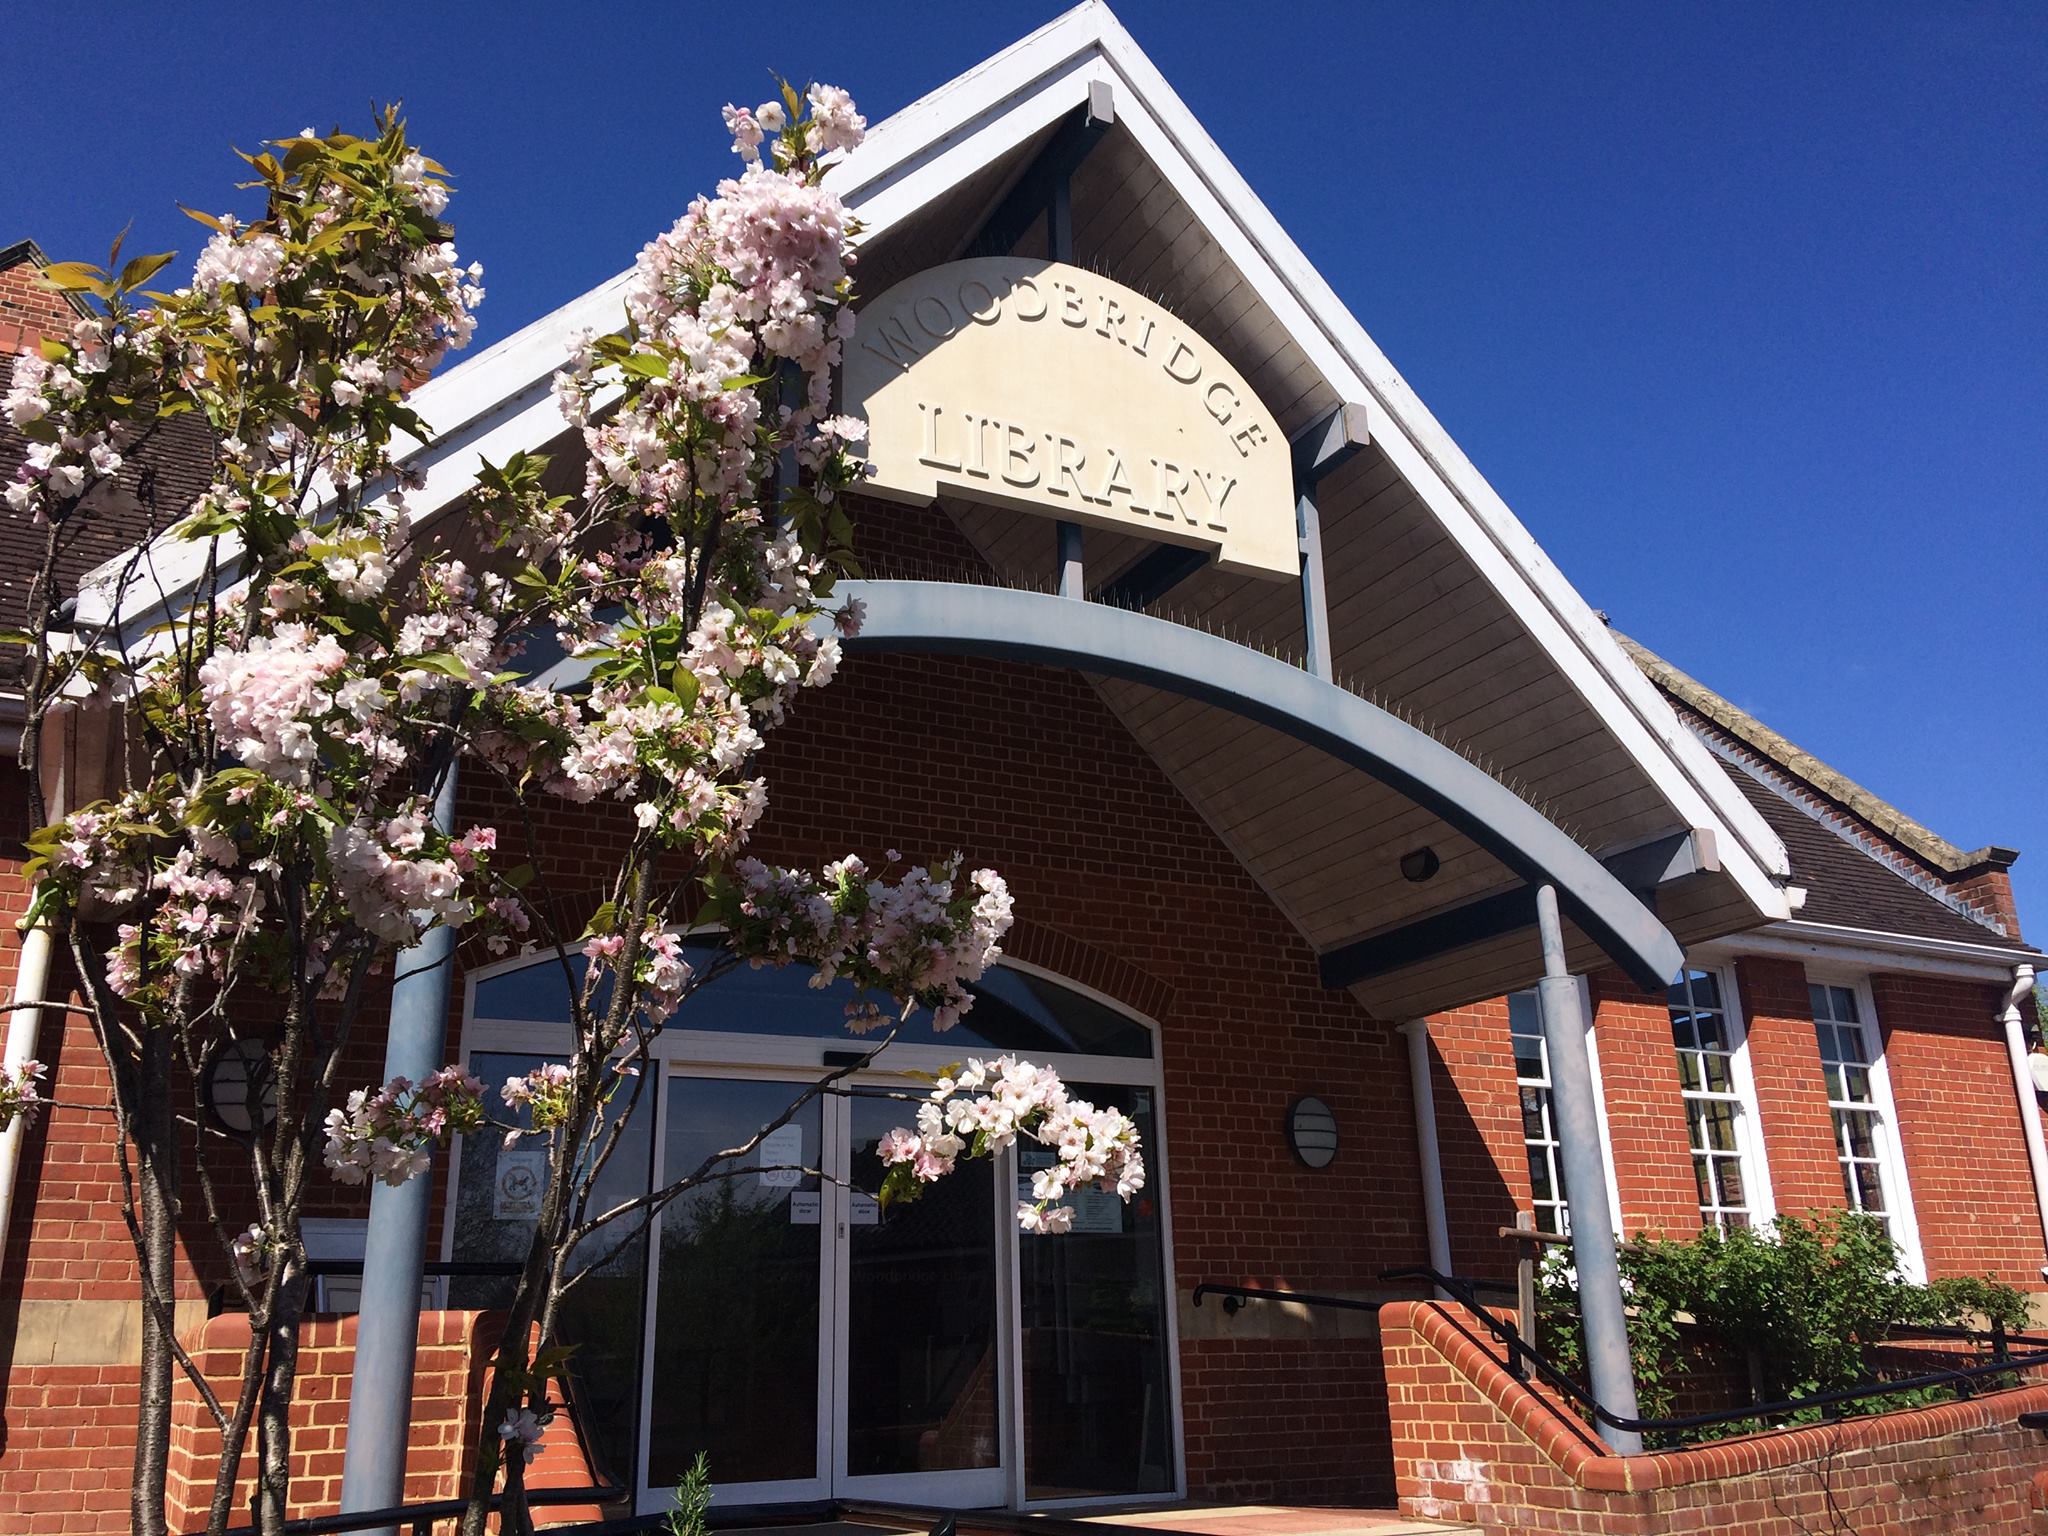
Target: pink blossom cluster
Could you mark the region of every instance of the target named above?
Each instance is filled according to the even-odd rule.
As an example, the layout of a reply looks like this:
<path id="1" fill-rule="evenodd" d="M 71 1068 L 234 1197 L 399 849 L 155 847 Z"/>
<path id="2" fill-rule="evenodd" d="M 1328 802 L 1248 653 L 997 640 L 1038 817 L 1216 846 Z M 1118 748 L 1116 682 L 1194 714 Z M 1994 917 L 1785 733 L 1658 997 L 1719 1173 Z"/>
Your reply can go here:
<path id="1" fill-rule="evenodd" d="M 370 1177 L 395 1187 L 428 1170 L 432 1149 L 450 1134 L 475 1130 L 483 1126 L 482 1081 L 451 1065 L 431 1074 L 416 1086 L 405 1076 L 395 1076 L 376 1091 L 356 1090 L 349 1095 L 345 1108 L 332 1109 L 326 1117 L 324 1163 L 336 1179 L 345 1184 L 360 1184 Z"/>
<path id="2" fill-rule="evenodd" d="M 497 1430 L 498 1437 L 508 1453 L 516 1451 L 521 1457 L 522 1465 L 530 1465 L 538 1455 L 548 1419 L 552 1417 L 551 1413 L 545 1416 L 538 1415 L 530 1408 L 520 1407 L 507 1410 Z"/>
<path id="3" fill-rule="evenodd" d="M 914 865 L 894 880 L 871 876 L 863 860 L 850 855 L 817 873 L 773 868 L 751 858 L 737 862 L 733 933 L 736 950 L 758 964 L 803 961 L 815 967 L 811 985 L 825 987 L 843 974 L 868 998 L 879 995 L 932 1010 L 934 1029 L 947 1030 L 973 1005 L 966 987 L 995 961 L 1012 920 L 1012 900 L 1003 879 L 991 869 L 977 869 L 962 883 L 958 877 L 960 854 L 932 869 Z M 879 1005 L 866 999 L 850 1006 L 850 1025 L 858 1031 L 880 1021 Z"/>
<path id="4" fill-rule="evenodd" d="M 18 1121 L 24 1127 L 33 1127 L 44 1105 L 39 1084 L 46 1074 L 46 1069 L 40 1062 L 30 1059 L 11 1070 L 0 1069 L 0 1131 L 5 1131 Z"/>
<path id="5" fill-rule="evenodd" d="M 524 1074 L 508 1077 L 500 1091 L 501 1102 L 516 1112 L 523 1110 L 530 1116 L 529 1127 L 509 1129 L 503 1143 L 509 1147 L 526 1134 L 544 1134 L 565 1123 L 571 1115 L 571 1091 L 574 1079 L 572 1069 L 558 1061 L 537 1067 Z"/>
<path id="6" fill-rule="evenodd" d="M 202 694 L 214 731 L 241 762 L 287 784 L 310 785 L 323 737 L 322 718 L 350 708 L 337 697 L 341 690 L 328 687 L 348 664 L 349 656 L 335 636 L 297 622 L 280 624 L 273 633 L 253 635 L 240 647 L 221 647 L 206 659 L 198 671 Z"/>
<path id="7" fill-rule="evenodd" d="M 261 1223 L 253 1223 L 237 1235 L 230 1246 L 230 1253 L 238 1275 L 246 1286 L 258 1284 L 268 1275 L 275 1263 L 277 1243 L 271 1233 Z"/>
<path id="8" fill-rule="evenodd" d="M 124 414 L 130 391 L 148 387 L 160 363 L 161 331 L 152 325 L 116 330 L 101 316 L 77 318 L 56 360 L 35 349 L 16 356 L 8 388 L 0 406 L 10 422 L 29 442 L 13 480 L 0 495 L 7 507 L 37 523 L 62 519 L 97 486 L 118 476 L 137 429 Z"/>
<path id="9" fill-rule="evenodd" d="M 1145 1172 L 1136 1125 L 1120 1111 L 1070 1097 L 1055 1071 L 1006 1055 L 992 1062 L 972 1061 L 939 1077 L 918 1112 L 916 1129 L 895 1128 L 878 1145 L 884 1166 L 896 1172 L 894 1193 L 906 1194 L 951 1172 L 960 1158 L 999 1154 L 1023 1137 L 1053 1150 L 1056 1161 L 1032 1174 L 1031 1200 L 1018 1203 L 1016 1220 L 1025 1232 L 1055 1234 L 1071 1229 L 1073 1208 L 1060 1203 L 1071 1192 L 1094 1185 L 1127 1201 L 1144 1186 Z"/>
<path id="10" fill-rule="evenodd" d="M 494 828 L 475 827 L 453 841 L 433 828 L 429 806 L 418 800 L 403 803 L 394 815 L 379 822 L 329 824 L 325 850 L 330 874 L 354 921 L 370 934 L 399 943 L 410 943 L 436 924 L 460 925 L 506 898 L 493 896 L 488 858 L 498 839 Z M 523 928 L 526 920 L 521 912 L 513 925 Z"/>

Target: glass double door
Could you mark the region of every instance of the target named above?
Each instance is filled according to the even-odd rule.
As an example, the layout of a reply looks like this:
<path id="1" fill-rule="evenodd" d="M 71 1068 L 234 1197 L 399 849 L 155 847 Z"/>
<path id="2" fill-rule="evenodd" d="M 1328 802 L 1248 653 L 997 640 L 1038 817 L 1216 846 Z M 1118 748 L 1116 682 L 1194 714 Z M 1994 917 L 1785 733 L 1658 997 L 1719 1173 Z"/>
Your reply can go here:
<path id="1" fill-rule="evenodd" d="M 701 1450 L 723 1503 L 855 1497 L 972 1507 L 1003 1504 L 1003 1273 L 995 1167 L 968 1163 L 912 1203 L 882 1211 L 873 1196 L 882 1179 L 877 1144 L 887 1129 L 911 1122 L 915 1104 L 872 1089 L 813 1099 L 751 1151 L 731 1157 L 802 1094 L 803 1081 L 685 1073 L 668 1078 L 658 1185 L 701 1170 L 711 1177 L 672 1202 L 659 1216 L 650 1299 L 652 1321 L 645 1403 L 647 1499 L 657 1505 Z"/>

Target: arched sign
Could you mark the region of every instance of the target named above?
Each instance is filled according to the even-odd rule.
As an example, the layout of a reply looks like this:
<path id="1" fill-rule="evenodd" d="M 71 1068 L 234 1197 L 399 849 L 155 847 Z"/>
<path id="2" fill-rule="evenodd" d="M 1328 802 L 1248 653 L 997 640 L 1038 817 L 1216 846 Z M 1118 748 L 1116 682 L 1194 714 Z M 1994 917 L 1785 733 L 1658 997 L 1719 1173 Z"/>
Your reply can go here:
<path id="1" fill-rule="evenodd" d="M 872 491 L 923 505 L 947 490 L 980 501 L 1218 551 L 1218 565 L 1233 572 L 1296 579 L 1300 571 L 1289 448 L 1270 412 L 1215 349 L 1161 307 L 1118 283 L 1070 264 L 991 256 L 940 265 L 898 283 L 864 308 L 843 370 L 847 408 L 867 419 Z"/>

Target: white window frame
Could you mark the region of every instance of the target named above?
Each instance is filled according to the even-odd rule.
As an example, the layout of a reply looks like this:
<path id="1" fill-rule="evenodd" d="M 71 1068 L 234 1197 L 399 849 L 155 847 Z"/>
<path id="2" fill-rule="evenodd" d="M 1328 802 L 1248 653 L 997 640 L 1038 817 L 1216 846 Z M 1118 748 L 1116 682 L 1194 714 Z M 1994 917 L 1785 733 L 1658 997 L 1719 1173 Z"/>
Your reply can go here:
<path id="1" fill-rule="evenodd" d="M 1732 964 L 1694 960 L 1685 965 L 1685 974 L 1700 973 L 1714 976 L 1721 996 L 1721 1011 L 1727 1035 L 1731 1091 L 1725 1094 L 1686 1091 L 1680 1078 L 1681 1101 L 1698 1098 L 1735 1104 L 1735 1143 L 1748 1202 L 1745 1208 L 1751 1227 L 1763 1227 L 1775 1220 L 1777 1213 L 1754 1076 L 1745 1013 Z M 1716 1206 L 1712 1209 L 1699 1207 L 1702 1229 L 1710 1224 L 1726 1231 L 1723 1213 L 1737 1208 Z M 1690 1114 L 1686 1112 L 1688 1172 L 1693 1172 Z M 1672 1063 L 1677 1072 L 1679 1047 L 1674 1036 Z M 1666 998 L 1666 1033 L 1670 1034 L 1669 1004 Z"/>
<path id="2" fill-rule="evenodd" d="M 999 1386 L 1004 1401 L 1003 1478 L 1007 1509 L 1049 1511 L 1172 1504 L 1185 1500 L 1188 1483 L 1179 1311 L 1180 1284 L 1174 1245 L 1173 1178 L 1148 1184 L 1159 1203 L 1173 1488 L 1153 1493 L 1030 1499 L 1025 1495 L 1024 1390 L 1020 1343 L 1021 1281 L 1014 1220 L 1002 1220 L 998 1256 L 1008 1275 L 998 1288 L 999 1324 L 1006 1332 Z M 651 1043 L 648 1069 L 662 1085 L 678 1070 L 782 1078 L 821 1071 L 824 1050 L 859 1048 L 858 1036 L 841 1043 L 803 1036 L 744 1035 L 670 1027 Z M 1145 1059 L 1046 1053 L 1034 1059 L 1069 1080 L 1146 1087 L 1153 1093 L 1154 1141 L 1145 1149 L 1149 1165 L 1168 1171 L 1165 1032 L 1157 1021 L 1113 997 L 1059 972 L 1005 955 L 1000 965 L 1057 983 L 1141 1025 L 1152 1037 L 1153 1053 Z M 465 977 L 460 1064 L 467 1070 L 475 1052 L 562 1055 L 570 1044 L 566 1024 L 476 1016 L 477 984 L 548 958 L 530 949 L 469 970 Z M 901 1087 L 909 1071 L 935 1072 L 969 1054 L 959 1048 L 901 1042 L 888 1046 L 872 1070 L 852 1080 L 893 1080 Z M 461 1158 L 451 1154 L 441 1245 L 443 1260 L 453 1260 Z M 645 1477 L 651 1381 L 643 1354 L 636 1476 Z M 668 1508 L 670 1489 L 641 1488 L 635 1503 L 640 1514 Z M 654 1146 L 664 1145 L 668 1093 L 656 1093 L 652 1110 Z M 1005 1153 L 994 1173 L 1001 1191 L 1015 1187 L 1014 1153 Z M 652 1339 L 658 1287 L 648 1285 L 643 1339 Z M 996 1204 L 999 1219 L 1009 1208 L 1000 1197 Z M 821 1442 L 832 1426 L 820 1421 Z"/>
<path id="3" fill-rule="evenodd" d="M 1910 1280 L 1925 1282 L 1926 1266 L 1907 1168 L 1898 1129 L 1898 1118 L 1880 1024 L 1868 975 L 1808 967 L 1805 974 L 1809 987 L 1839 987 L 1850 991 L 1856 1001 L 1871 1090 L 1871 1103 L 1862 1107 L 1876 1112 L 1874 1135 L 1879 1170 L 1888 1192 L 1887 1218 L 1894 1242 L 1899 1246 L 1901 1270 Z M 1828 1100 L 1831 1133 L 1836 1136 L 1837 1165 L 1841 1167 L 1842 1151 L 1833 1121 L 1834 1101 Z M 1844 1022 L 1830 1018 L 1829 1022 L 1840 1029 Z"/>
<path id="4" fill-rule="evenodd" d="M 1622 1232 L 1622 1212 L 1597 1037 L 1597 1023 L 1588 980 L 1584 975 L 1574 976 L 1578 989 L 1594 1094 L 1604 1180 L 1612 1227 L 1617 1236 Z M 1518 1062 L 1515 1067 L 1517 1123 L 1520 1123 L 1520 1092 L 1524 1087 L 1537 1088 L 1549 1096 L 1546 1118 L 1550 1128 L 1553 1146 L 1557 1144 L 1554 1110 L 1554 1078 L 1549 1061 L 1547 1039 L 1541 1032 L 1540 1011 L 1538 1038 L 1545 1075 L 1541 1081 L 1521 1078 Z M 1551 1164 L 1555 1188 L 1560 1192 L 1559 1204 L 1564 1223 L 1568 1223 L 1568 1204 L 1564 1201 L 1561 1164 L 1552 1156 Z M 1512 1011 L 1509 1016 L 1510 1048 L 1512 1057 Z M 1536 988 L 1524 988 L 1519 990 L 1534 997 Z M 1525 1131 L 1521 1140 L 1526 1153 L 1529 1144 Z M 1506 1000 L 1512 1010 L 1512 995 Z"/>

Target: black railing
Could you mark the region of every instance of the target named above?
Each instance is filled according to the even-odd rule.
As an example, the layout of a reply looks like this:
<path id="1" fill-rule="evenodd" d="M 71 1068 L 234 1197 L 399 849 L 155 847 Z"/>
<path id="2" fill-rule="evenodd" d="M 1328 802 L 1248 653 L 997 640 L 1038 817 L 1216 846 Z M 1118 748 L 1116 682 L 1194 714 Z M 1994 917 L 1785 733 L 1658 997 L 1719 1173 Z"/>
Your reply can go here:
<path id="1" fill-rule="evenodd" d="M 2048 1365 L 2048 1347 L 2019 1354 L 1998 1346 L 2003 1330 L 1995 1330 L 1993 1336 L 1997 1357 L 1988 1363 L 1950 1368 L 1832 1391 L 1698 1414 L 1655 1418 L 1631 1417 L 1612 1412 L 1520 1335 L 1519 1328 L 1495 1315 L 1479 1301 L 1471 1281 L 1421 1266 L 1383 1271 L 1382 1280 L 1423 1280 L 1465 1306 L 1507 1352 L 1507 1367 L 1517 1379 L 1526 1380 L 1532 1371 L 1542 1382 L 1577 1405 L 1597 1423 L 1641 1434 L 1671 1434 L 1752 1420 L 1768 1420 L 1818 1409 L 1824 1418 L 1841 1418 L 1826 1411 L 1869 1399 L 1945 1387 L 1962 1399 L 1970 1398 L 1980 1380 Z M 1960 1329 L 1925 1330 L 1949 1337 L 1982 1340 L 1984 1336 Z M 2029 1335 L 2025 1342 L 2048 1344 Z"/>
<path id="2" fill-rule="evenodd" d="M 282 1528 L 284 1536 L 344 1536 L 363 1531 L 398 1528 L 414 1536 L 432 1536 L 434 1524 L 458 1519 L 469 1504 L 467 1499 L 455 1498 L 360 1512 L 331 1514 L 287 1520 Z M 622 1497 L 625 1490 L 615 1487 L 531 1489 L 526 1492 L 526 1503 L 536 1508 L 575 1504 L 601 1504 Z M 259 1536 L 258 1527 L 251 1525 L 230 1528 L 226 1536 Z M 499 1494 L 491 1496 L 488 1507 L 494 1512 L 501 1508 L 505 1495 Z"/>
<path id="3" fill-rule="evenodd" d="M 1206 1295 L 1223 1296 L 1223 1307 L 1226 1315 L 1233 1315 L 1249 1301 L 1285 1302 L 1342 1309 L 1376 1312 L 1382 1303 L 1355 1298 L 1339 1297 L 1274 1288 L 1203 1283 L 1196 1286 L 1192 1294 L 1193 1305 L 1200 1307 Z"/>
<path id="4" fill-rule="evenodd" d="M 523 1265 L 516 1261 L 430 1261 L 421 1266 L 422 1278 L 453 1277 L 473 1278 L 484 1277 L 517 1277 L 523 1272 Z M 313 1277 L 358 1276 L 364 1272 L 365 1261 L 358 1259 L 324 1259 L 309 1261 L 306 1272 Z"/>

